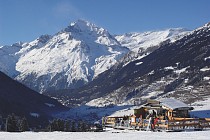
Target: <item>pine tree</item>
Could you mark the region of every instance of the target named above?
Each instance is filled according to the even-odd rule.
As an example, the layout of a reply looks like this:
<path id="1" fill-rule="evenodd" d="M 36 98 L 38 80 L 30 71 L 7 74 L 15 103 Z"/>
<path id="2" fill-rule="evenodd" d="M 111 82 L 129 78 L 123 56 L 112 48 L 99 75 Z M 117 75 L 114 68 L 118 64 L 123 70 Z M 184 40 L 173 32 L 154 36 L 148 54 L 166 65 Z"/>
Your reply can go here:
<path id="1" fill-rule="evenodd" d="M 54 120 L 50 123 L 50 130 L 51 132 L 55 131 L 55 127 Z"/>
<path id="2" fill-rule="evenodd" d="M 57 121 L 57 131 L 64 131 L 64 121 L 59 119 Z"/>
<path id="3" fill-rule="evenodd" d="M 25 132 L 23 131 L 28 131 L 29 129 L 28 123 L 26 118 L 24 117 L 20 122 L 20 131 Z"/>
<path id="4" fill-rule="evenodd" d="M 71 124 L 71 132 L 76 132 L 76 128 L 75 121 L 72 121 Z"/>
<path id="5" fill-rule="evenodd" d="M 81 129 L 81 125 L 82 125 L 81 121 L 79 121 L 77 127 L 77 131 L 79 132 L 83 131 Z"/>
<path id="6" fill-rule="evenodd" d="M 57 131 L 58 130 L 57 121 L 58 120 L 53 120 L 50 125 L 50 131 Z"/>
<path id="7" fill-rule="evenodd" d="M 13 113 L 12 115 L 8 115 L 7 119 L 6 120 L 6 131 L 9 132 L 17 132 L 18 130 L 17 123 L 17 119 L 16 121 L 15 116 Z"/>
<path id="8" fill-rule="evenodd" d="M 47 127 L 48 132 L 52 132 L 51 123 L 49 123 Z"/>
<path id="9" fill-rule="evenodd" d="M 70 131 L 70 123 L 67 119 L 67 121 L 65 121 L 65 131 L 68 132 Z"/>
<path id="10" fill-rule="evenodd" d="M 64 131 L 65 129 L 65 121 L 64 120 L 56 119 L 58 120 L 54 120 L 49 124 L 48 129 L 49 127 L 49 131 Z"/>
<path id="11" fill-rule="evenodd" d="M 82 132 L 86 132 L 86 124 L 83 120 L 81 123 L 81 130 Z"/>

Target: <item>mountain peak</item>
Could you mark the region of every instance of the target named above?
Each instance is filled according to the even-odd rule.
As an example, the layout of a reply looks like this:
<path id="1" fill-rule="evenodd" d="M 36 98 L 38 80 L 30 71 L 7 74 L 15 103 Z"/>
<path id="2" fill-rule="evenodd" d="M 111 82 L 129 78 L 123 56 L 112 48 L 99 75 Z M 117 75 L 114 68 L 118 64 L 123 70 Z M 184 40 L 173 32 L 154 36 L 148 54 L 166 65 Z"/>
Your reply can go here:
<path id="1" fill-rule="evenodd" d="M 204 26 L 210 28 L 210 22 L 209 22 L 204 25 Z"/>
<path id="2" fill-rule="evenodd" d="M 204 30 L 210 30 L 210 22 L 207 23 L 200 27 L 194 30 L 196 31 L 193 32 L 196 32 Z"/>
<path id="3" fill-rule="evenodd" d="M 41 36 L 37 38 L 37 42 L 38 41 L 44 44 L 45 43 L 51 38 L 51 35 L 45 34 L 46 35 L 41 35 Z"/>
<path id="4" fill-rule="evenodd" d="M 92 26 L 97 26 L 95 24 L 91 23 L 88 21 L 82 19 L 78 19 L 77 21 L 70 24 L 70 26 L 72 26 L 82 28 Z"/>
<path id="5" fill-rule="evenodd" d="M 24 42 L 18 41 L 20 42 L 17 42 L 11 45 L 11 46 L 22 47 L 23 43 Z"/>
<path id="6" fill-rule="evenodd" d="M 65 27 L 64 32 L 89 32 L 87 33 L 91 32 L 94 32 L 98 34 L 105 34 L 109 35 L 108 31 L 101 27 L 99 27 L 96 25 L 88 21 L 81 19 L 80 19 L 75 22 L 70 23 L 70 24 L 66 29 Z"/>
<path id="7" fill-rule="evenodd" d="M 179 27 L 177 28 L 169 28 L 168 31 L 173 32 L 187 32 L 192 31 L 186 28 Z"/>
<path id="8" fill-rule="evenodd" d="M 76 21 L 71 23 L 70 24 L 67 28 L 64 29 L 64 32 L 79 32 L 91 30 L 96 27 L 96 25 L 85 20 L 80 19 Z"/>

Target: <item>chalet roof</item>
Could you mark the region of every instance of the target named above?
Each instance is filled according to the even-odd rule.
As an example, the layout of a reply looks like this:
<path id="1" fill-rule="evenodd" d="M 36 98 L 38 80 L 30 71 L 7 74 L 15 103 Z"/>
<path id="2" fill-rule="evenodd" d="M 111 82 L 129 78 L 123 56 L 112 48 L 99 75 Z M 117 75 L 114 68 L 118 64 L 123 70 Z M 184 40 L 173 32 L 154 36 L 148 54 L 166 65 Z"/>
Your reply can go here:
<path id="1" fill-rule="evenodd" d="M 165 98 L 160 100 L 160 104 L 169 108 L 173 110 L 180 108 L 183 108 L 190 109 L 191 107 L 184 103 L 176 99 L 170 98 Z"/>
<path id="2" fill-rule="evenodd" d="M 133 109 L 129 109 L 119 110 L 110 115 L 109 117 L 115 117 L 118 118 L 116 117 L 130 116 L 132 114 L 134 114 L 134 109 L 136 108 L 131 108 Z"/>

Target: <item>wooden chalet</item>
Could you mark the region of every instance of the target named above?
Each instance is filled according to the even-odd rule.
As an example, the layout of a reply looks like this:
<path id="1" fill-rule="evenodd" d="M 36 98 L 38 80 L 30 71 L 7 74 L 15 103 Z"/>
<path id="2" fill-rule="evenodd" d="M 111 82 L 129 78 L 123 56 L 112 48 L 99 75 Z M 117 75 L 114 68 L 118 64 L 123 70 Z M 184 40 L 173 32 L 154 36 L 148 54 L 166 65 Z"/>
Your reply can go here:
<path id="1" fill-rule="evenodd" d="M 182 102 L 178 100 L 170 98 L 165 98 L 167 99 L 162 99 L 158 101 L 159 100 L 147 100 L 147 103 L 143 105 L 139 108 L 138 109 L 134 109 L 134 114 L 132 117 L 132 118 L 136 117 L 134 118 L 146 119 L 149 114 L 154 113 L 155 113 L 155 116 L 161 118 L 161 119 L 170 120 L 174 117 L 185 118 L 189 117 L 189 111 L 193 109 L 193 108 Z M 133 121 L 131 122 L 137 122 L 132 119 Z M 138 122 L 138 119 L 137 120 Z"/>
<path id="2" fill-rule="evenodd" d="M 189 111 L 193 110 L 193 108 L 182 102 L 176 99 L 170 98 L 164 98 L 166 99 L 156 100 L 147 100 L 147 103 L 143 105 L 138 108 L 134 109 L 132 114 L 125 114 L 121 116 L 111 116 L 107 117 L 106 125 L 107 124 L 116 128 L 129 127 L 137 128 L 140 129 L 144 129 L 150 125 L 149 117 L 153 113 L 153 117 L 158 119 L 158 120 L 155 125 L 156 128 L 161 129 L 168 130 L 172 130 L 179 129 L 177 130 L 188 128 L 190 127 L 195 129 L 200 128 L 198 129 L 209 128 L 210 126 L 210 119 L 208 118 L 201 119 L 199 118 L 190 118 Z"/>
<path id="3" fill-rule="evenodd" d="M 160 117 L 165 117 L 162 119 L 167 119 L 171 120 L 174 117 L 185 118 L 189 117 L 189 111 L 192 110 L 193 110 L 193 108 L 182 102 L 176 99 L 170 98 L 166 98 L 158 101 L 156 100 L 148 100 L 146 104 L 142 106 L 144 107 L 143 108 L 150 113 L 152 109 L 153 110 L 155 111 L 157 116 Z"/>
<path id="4" fill-rule="evenodd" d="M 170 98 L 168 98 L 160 100 L 160 104 L 163 110 L 166 110 L 165 115 L 166 116 L 167 116 L 169 120 L 171 120 L 175 117 L 182 118 L 188 118 L 190 117 L 189 112 L 191 110 L 193 110 L 193 107 L 191 107 L 184 103 L 178 100 Z"/>

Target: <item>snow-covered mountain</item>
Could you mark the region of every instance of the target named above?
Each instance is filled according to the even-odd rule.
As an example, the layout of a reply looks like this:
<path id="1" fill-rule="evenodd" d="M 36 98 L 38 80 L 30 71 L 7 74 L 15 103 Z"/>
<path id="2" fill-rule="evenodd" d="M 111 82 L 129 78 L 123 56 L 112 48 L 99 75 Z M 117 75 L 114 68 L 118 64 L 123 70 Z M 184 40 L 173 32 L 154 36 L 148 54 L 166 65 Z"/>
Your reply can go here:
<path id="1" fill-rule="evenodd" d="M 183 29 L 170 29 L 161 31 L 141 33 L 131 33 L 120 36 L 111 36 L 108 31 L 89 22 L 82 20 L 78 20 L 59 32 L 52 36 L 48 35 L 43 35 L 31 42 L 27 43 L 17 43 L 11 46 L 4 46 L 0 47 L 0 70 L 15 79 L 35 90 L 40 92 L 64 89 L 78 88 L 91 81 L 100 74 L 109 69 L 118 62 L 127 59 L 126 63 L 136 60 L 136 58 L 141 58 L 147 55 L 154 50 L 158 48 L 158 45 L 164 41 L 168 40 L 172 41 L 189 32 Z M 154 49 L 147 50 L 152 47 Z"/>
<path id="2" fill-rule="evenodd" d="M 170 42 L 173 42 L 179 39 L 191 31 L 188 30 L 183 28 L 172 28 L 170 29 L 163 30 L 157 31 L 152 31 L 140 33 L 136 32 L 132 33 L 128 33 L 121 35 L 116 35 L 115 37 L 121 45 L 126 47 L 130 49 L 131 51 L 136 52 L 140 52 L 144 51 L 149 48 L 155 46 L 159 45 L 162 41 L 163 42 L 167 40 L 170 40 Z"/>
<path id="3" fill-rule="evenodd" d="M 41 47 L 48 41 L 51 36 L 47 35 L 43 35 L 41 36 L 35 40 L 29 43 L 25 43 L 19 42 L 14 44 L 10 46 L 6 45 L 7 46 L 0 46 L 0 71 L 4 72 L 4 73 L 13 78 L 14 78 L 20 73 L 16 68 L 16 63 L 19 61 L 20 57 L 24 56 L 25 55 L 29 52 L 33 50 Z"/>
<path id="4" fill-rule="evenodd" d="M 87 85 L 74 91 L 58 91 L 53 95 L 60 93 L 66 98 L 55 97 L 62 100 L 68 106 L 85 104 L 88 106 L 120 105 L 129 105 L 140 102 L 143 103 L 146 99 L 150 98 L 173 97 L 188 103 L 193 103 L 199 100 L 204 100 L 209 97 L 210 81 L 210 46 L 210 24 L 208 23 L 174 42 L 167 41 L 159 45 L 159 48 L 143 58 L 129 62 L 125 65 L 124 63 L 120 63 L 114 66 L 110 69 L 101 74 L 95 79 Z"/>
<path id="5" fill-rule="evenodd" d="M 18 73 L 16 70 L 16 64 L 19 58 L 19 56 L 15 54 L 20 51 L 22 47 L 22 43 L 20 42 L 21 43 L 16 43 L 10 46 L 0 46 L 0 71 L 4 72 L 5 74 L 9 75 L 9 76 L 14 78 Z"/>
<path id="6" fill-rule="evenodd" d="M 188 30 L 183 28 L 173 28 L 164 30 L 156 31 L 152 31 L 140 33 L 127 33 L 123 35 L 116 35 L 115 37 L 121 45 L 126 47 L 129 48 L 130 52 L 124 57 L 120 61 L 121 65 L 123 63 L 124 66 L 133 61 L 143 59 L 141 58 L 145 57 L 157 49 L 162 45 L 170 42 L 172 43 L 190 33 L 191 31 Z"/>
<path id="7" fill-rule="evenodd" d="M 129 51 L 126 47 L 122 47 L 116 39 L 109 34 L 107 30 L 96 26 L 96 25 L 86 21 L 82 20 L 78 20 L 77 22 L 72 23 L 66 28 L 59 32 L 53 36 L 44 35 L 33 41 L 29 43 L 22 44 L 22 48 L 20 47 L 8 53 L 3 50 L 0 50 L 6 56 L 5 59 L 12 57 L 12 66 L 7 65 L 6 61 L 0 61 L 5 64 L 1 64 L 1 70 L 22 83 L 28 86 L 37 91 L 41 91 L 58 89 L 73 88 L 81 86 L 86 83 L 90 81 L 99 74 L 105 71 L 115 64 L 115 63 Z M 10 48 L 13 49 L 14 47 L 7 46 L 6 48 Z M 2 55 L 0 59 L 4 59 Z M 11 70 L 7 70 L 10 68 Z M 8 66 L 5 68 L 3 67 Z"/>

